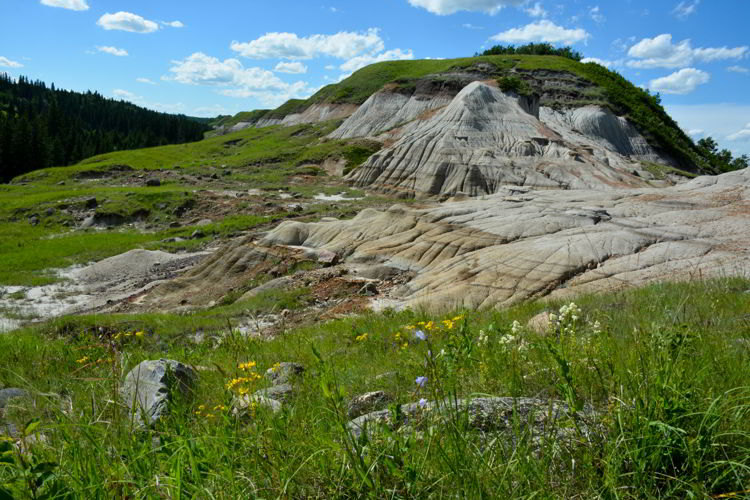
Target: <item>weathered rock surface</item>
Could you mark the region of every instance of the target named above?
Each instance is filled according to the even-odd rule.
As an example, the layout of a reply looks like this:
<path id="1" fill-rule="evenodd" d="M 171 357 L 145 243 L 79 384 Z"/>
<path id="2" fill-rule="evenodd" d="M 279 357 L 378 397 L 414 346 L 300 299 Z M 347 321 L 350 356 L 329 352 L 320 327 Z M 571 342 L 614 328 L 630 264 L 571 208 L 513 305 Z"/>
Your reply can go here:
<path id="1" fill-rule="evenodd" d="M 236 417 L 241 418 L 253 417 L 257 408 L 264 408 L 269 410 L 274 414 L 279 413 L 282 409 L 282 403 L 274 399 L 259 395 L 253 395 L 245 394 L 245 395 L 235 398 L 232 404 L 231 414 Z"/>
<path id="2" fill-rule="evenodd" d="M 533 190 L 521 187 L 503 187 L 494 195 L 419 209 L 396 205 L 385 211 L 366 209 L 353 219 L 319 223 L 284 222 L 260 240 L 243 239 L 217 252 L 185 277 L 158 288 L 147 298 L 151 303 L 169 307 L 188 297 L 201 297 L 202 301 L 216 300 L 230 288 L 248 279 L 251 269 L 265 269 L 257 263 L 288 253 L 290 246 L 332 251 L 340 257 L 339 267 L 355 278 L 359 269 L 388 268 L 405 279 L 392 289 L 378 289 L 380 295 L 366 300 L 389 307 L 428 305 L 444 308 L 456 306 L 493 307 L 545 296 L 566 297 L 580 293 L 609 291 L 665 279 L 674 280 L 715 276 L 748 275 L 750 260 L 750 172 L 746 170 L 715 176 L 704 176 L 674 187 L 612 190 Z M 287 279 L 275 284 L 285 286 Z"/>
<path id="3" fill-rule="evenodd" d="M 355 396 L 352 398 L 347 407 L 347 414 L 350 419 L 356 418 L 364 414 L 373 412 L 382 409 L 392 402 L 393 398 L 384 391 L 374 391 Z"/>
<path id="4" fill-rule="evenodd" d="M 192 396 L 197 381 L 197 373 L 190 367 L 174 360 L 161 359 L 143 361 L 128 373 L 121 389 L 121 395 L 123 399 L 135 421 L 140 424 L 156 422 L 167 414 L 169 410 L 169 405 L 175 395 L 186 397 Z"/>
<path id="5" fill-rule="evenodd" d="M 305 369 L 301 364 L 292 362 L 281 362 L 278 366 L 270 368 L 266 371 L 265 377 L 271 381 L 272 385 L 276 386 L 285 384 L 289 384 L 293 382 L 304 373 Z"/>
<path id="6" fill-rule="evenodd" d="M 485 398 L 464 399 L 453 402 L 444 402 L 439 405 L 434 402 L 402 404 L 399 411 L 403 420 L 397 421 L 390 410 L 383 410 L 369 413 L 356 418 L 348 424 L 349 430 L 355 439 L 359 439 L 365 431 L 376 432 L 379 426 L 385 425 L 393 429 L 402 427 L 417 428 L 424 422 L 434 422 L 436 418 L 444 417 L 448 412 L 455 411 L 464 413 L 468 418 L 469 427 L 481 431 L 492 431 L 513 430 L 516 420 L 522 433 L 528 432 L 534 441 L 547 437 L 559 439 L 573 437 L 576 432 L 576 422 L 583 433 L 583 437 L 588 438 L 593 429 L 595 413 L 590 407 L 580 412 L 571 411 L 567 404 L 559 401 L 532 398 L 484 397 Z"/>
<path id="7" fill-rule="evenodd" d="M 626 119 L 617 117 L 603 108 L 591 106 L 559 112 L 546 108 L 540 110 L 538 98 L 504 93 L 491 84 L 475 81 L 463 88 L 448 105 L 436 112 L 424 114 L 404 130 L 397 142 L 375 154 L 346 177 L 354 185 L 406 196 L 466 194 L 472 196 L 491 194 L 508 184 L 546 188 L 583 189 L 589 188 L 606 189 L 649 186 L 645 179 L 631 172 L 641 170 L 640 159 L 669 164 L 671 160 L 655 151 Z M 360 133 L 371 135 L 393 125 L 390 120 L 396 108 L 406 110 L 404 117 L 417 118 L 420 110 L 392 93 L 380 93 L 372 96 L 333 136 L 352 137 Z M 432 112 L 440 105 L 434 97 Z"/>

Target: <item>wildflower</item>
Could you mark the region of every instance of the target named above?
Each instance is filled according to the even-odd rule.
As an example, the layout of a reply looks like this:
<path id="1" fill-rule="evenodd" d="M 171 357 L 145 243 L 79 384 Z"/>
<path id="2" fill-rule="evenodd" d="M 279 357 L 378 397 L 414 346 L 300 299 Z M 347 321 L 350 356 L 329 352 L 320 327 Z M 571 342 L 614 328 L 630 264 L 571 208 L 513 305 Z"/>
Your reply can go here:
<path id="1" fill-rule="evenodd" d="M 445 319 L 447 320 L 443 320 L 442 322 L 448 330 L 453 329 L 454 325 L 454 321 L 449 319 Z"/>
<path id="2" fill-rule="evenodd" d="M 427 330 L 430 331 L 436 328 L 433 321 L 429 321 L 424 325 Z"/>
<path id="3" fill-rule="evenodd" d="M 404 327 L 406 328 L 405 329 L 409 330 L 413 330 L 417 327 L 414 325 L 409 325 Z"/>
<path id="4" fill-rule="evenodd" d="M 142 331 L 138 331 L 134 333 L 135 337 L 140 338 L 142 338 L 145 334 L 146 333 Z"/>
<path id="5" fill-rule="evenodd" d="M 215 407 L 214 405 L 213 411 L 221 411 L 226 410 L 226 406 L 222 405 L 216 405 Z"/>
<path id="6" fill-rule="evenodd" d="M 597 335 L 600 334 L 601 334 L 602 331 L 600 322 L 597 319 L 592 326 L 592 332 Z"/>
<path id="7" fill-rule="evenodd" d="M 361 342 L 367 340 L 368 336 L 368 333 L 363 333 L 365 334 L 360 335 L 355 338 L 356 341 Z"/>
<path id="8" fill-rule="evenodd" d="M 205 408 L 205 405 L 202 405 L 202 404 L 198 406 L 198 409 L 201 411 L 205 410 L 206 406 Z"/>
<path id="9" fill-rule="evenodd" d="M 424 388 L 428 380 L 428 378 L 424 376 L 420 376 L 415 379 L 415 382 L 420 388 Z"/>
<path id="10" fill-rule="evenodd" d="M 423 341 L 427 340 L 427 335 L 421 330 L 416 330 L 414 334 L 414 336 L 418 339 Z"/>
<path id="11" fill-rule="evenodd" d="M 271 368 L 273 372 L 276 372 L 281 367 L 281 363 L 280 362 L 276 362 Z"/>
<path id="12" fill-rule="evenodd" d="M 513 336 L 514 335 L 506 334 L 499 339 L 499 343 L 505 345 L 511 344 L 515 341 L 515 337 Z"/>
<path id="13" fill-rule="evenodd" d="M 519 334 L 521 331 L 521 324 L 516 320 L 514 320 L 511 327 L 511 331 L 514 336 Z"/>
<path id="14" fill-rule="evenodd" d="M 403 349 L 409 348 L 408 347 L 408 341 L 407 343 L 403 343 L 401 347 Z"/>
<path id="15" fill-rule="evenodd" d="M 463 315 L 459 315 L 453 318 L 452 319 L 453 322 L 457 322 L 463 320 L 465 316 Z"/>
<path id="16" fill-rule="evenodd" d="M 418 403 L 418 404 L 421 408 L 425 408 L 426 407 L 428 403 L 427 399 L 423 398 L 421 398 Z"/>
<path id="17" fill-rule="evenodd" d="M 246 371 L 250 370 L 255 367 L 257 363 L 253 361 L 249 361 L 251 362 L 242 363 L 237 366 L 241 370 Z"/>
<path id="18" fill-rule="evenodd" d="M 88 358 L 90 357 L 86 356 L 80 359 L 76 360 L 76 363 L 81 364 L 87 363 L 86 362 L 90 359 Z"/>
<path id="19" fill-rule="evenodd" d="M 487 345 L 489 338 L 487 334 L 486 334 L 484 330 L 480 330 L 479 332 L 478 343 L 481 347 Z"/>

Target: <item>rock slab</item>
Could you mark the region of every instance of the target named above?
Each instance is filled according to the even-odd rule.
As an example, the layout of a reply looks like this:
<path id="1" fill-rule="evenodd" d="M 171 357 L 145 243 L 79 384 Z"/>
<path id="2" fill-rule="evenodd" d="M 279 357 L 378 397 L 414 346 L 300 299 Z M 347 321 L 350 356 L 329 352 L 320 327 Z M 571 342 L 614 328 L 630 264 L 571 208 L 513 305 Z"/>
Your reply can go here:
<path id="1" fill-rule="evenodd" d="M 197 382 L 197 373 L 190 367 L 177 361 L 165 359 L 143 361 L 129 372 L 121 389 L 121 395 L 135 421 L 141 424 L 146 423 L 154 423 L 168 414 L 170 404 L 175 396 L 188 397 L 192 395 Z"/>

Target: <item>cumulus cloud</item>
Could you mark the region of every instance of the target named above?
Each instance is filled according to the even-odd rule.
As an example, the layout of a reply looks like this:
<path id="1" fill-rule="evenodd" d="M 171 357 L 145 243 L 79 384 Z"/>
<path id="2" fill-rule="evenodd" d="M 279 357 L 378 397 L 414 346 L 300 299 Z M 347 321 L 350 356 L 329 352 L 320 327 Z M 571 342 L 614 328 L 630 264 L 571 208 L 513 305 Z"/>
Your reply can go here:
<path id="1" fill-rule="evenodd" d="M 167 26 L 169 26 L 175 28 L 180 28 L 184 27 L 184 24 L 180 21 L 178 20 L 170 22 L 166 22 L 162 21 L 161 24 Z"/>
<path id="2" fill-rule="evenodd" d="M 71 10 L 80 11 L 88 10 L 89 6 L 85 0 L 41 0 L 40 3 L 47 6 L 63 8 Z"/>
<path id="3" fill-rule="evenodd" d="M 244 57 L 256 59 L 267 59 L 276 58 L 301 60 L 310 59 L 321 56 L 328 56 L 341 59 L 349 59 L 363 53 L 381 52 L 384 48 L 384 43 L 378 33 L 378 29 L 372 28 L 363 33 L 351 32 L 341 32 L 331 35 L 316 34 L 305 37 L 301 37 L 294 33 L 268 33 L 256 39 L 246 43 L 232 42 L 230 48 Z"/>
<path id="4" fill-rule="evenodd" d="M 153 81 L 147 78 L 139 77 L 140 78 L 136 78 L 136 81 L 140 83 L 148 84 L 152 85 L 156 85 L 156 82 Z"/>
<path id="5" fill-rule="evenodd" d="M 23 67 L 23 64 L 20 63 L 16 61 L 11 60 L 3 56 L 0 56 L 0 67 L 4 67 L 17 68 Z"/>
<path id="6" fill-rule="evenodd" d="M 728 136 L 727 135 L 727 140 L 734 141 L 746 141 L 750 140 L 750 122 L 744 126 L 744 128 Z"/>
<path id="7" fill-rule="evenodd" d="M 121 11 L 114 14 L 107 13 L 101 16 L 97 22 L 99 26 L 106 30 L 118 30 L 139 33 L 150 33 L 158 30 L 159 26 L 156 22 L 145 19 L 137 14 Z"/>
<path id="8" fill-rule="evenodd" d="M 274 71 L 285 73 L 294 74 L 302 74 L 307 73 L 308 68 L 303 63 L 296 61 L 298 62 L 279 62 L 274 69 Z"/>
<path id="9" fill-rule="evenodd" d="M 477 26 L 470 23 L 465 23 L 461 25 L 463 28 L 475 30 L 481 30 L 485 29 L 485 28 L 481 26 Z"/>
<path id="10" fill-rule="evenodd" d="M 192 115 L 196 116 L 203 117 L 212 117 L 229 114 L 229 110 L 227 110 L 224 106 L 218 105 L 214 105 L 212 106 L 194 108 Z"/>
<path id="11" fill-rule="evenodd" d="M 368 65 L 379 62 L 394 60 L 410 60 L 414 58 L 412 50 L 403 51 L 400 49 L 394 49 L 375 55 L 363 55 L 355 57 L 342 64 L 339 68 L 343 71 L 351 73 Z"/>
<path id="12" fill-rule="evenodd" d="M 742 66 L 736 65 L 734 65 L 727 68 L 727 71 L 738 73 L 744 73 L 746 74 L 750 72 L 748 68 Z"/>
<path id="13" fill-rule="evenodd" d="M 597 58 L 589 57 L 590 58 L 585 58 L 580 61 L 583 63 L 588 63 L 590 62 L 595 63 L 608 68 L 612 67 L 615 63 L 613 61 L 605 60 Z"/>
<path id="14" fill-rule="evenodd" d="M 687 17 L 696 12 L 697 8 L 700 3 L 700 0 L 693 0 L 692 2 L 682 1 L 673 9 L 672 14 L 678 17 L 683 19 Z"/>
<path id="15" fill-rule="evenodd" d="M 705 131 L 702 129 L 692 129 L 687 131 L 687 134 L 693 137 L 699 137 L 705 134 Z"/>
<path id="16" fill-rule="evenodd" d="M 542 6 L 541 2 L 536 2 L 531 8 L 524 9 L 527 14 L 532 17 L 536 17 L 543 18 L 547 16 L 547 12 Z"/>
<path id="17" fill-rule="evenodd" d="M 689 38 L 673 45 L 671 34 L 662 34 L 652 38 L 645 38 L 631 47 L 628 52 L 629 56 L 639 60 L 628 61 L 627 65 L 636 68 L 676 68 L 689 66 L 695 62 L 708 62 L 726 59 L 741 59 L 748 54 L 749 46 L 710 48 L 692 48 Z"/>
<path id="18" fill-rule="evenodd" d="M 97 46 L 97 51 L 121 57 L 128 56 L 128 52 L 124 49 L 117 48 L 112 46 Z"/>
<path id="19" fill-rule="evenodd" d="M 703 71 L 693 68 L 685 68 L 664 77 L 651 80 L 648 87 L 652 90 L 668 94 L 686 94 L 692 92 L 700 85 L 707 83 L 710 79 L 710 75 Z"/>
<path id="20" fill-rule="evenodd" d="M 503 7 L 512 6 L 518 6 L 524 4 L 528 0 L 408 0 L 412 6 L 423 8 L 434 14 L 441 15 L 448 15 L 453 14 L 459 11 L 475 11 L 495 14 L 500 11 Z"/>
<path id="21" fill-rule="evenodd" d="M 577 42 L 584 41 L 591 36 L 583 29 L 567 29 L 557 25 L 548 20 L 542 20 L 519 28 L 513 28 L 491 37 L 491 40 L 509 43 L 521 43 L 538 42 L 561 43 L 569 45 Z"/>

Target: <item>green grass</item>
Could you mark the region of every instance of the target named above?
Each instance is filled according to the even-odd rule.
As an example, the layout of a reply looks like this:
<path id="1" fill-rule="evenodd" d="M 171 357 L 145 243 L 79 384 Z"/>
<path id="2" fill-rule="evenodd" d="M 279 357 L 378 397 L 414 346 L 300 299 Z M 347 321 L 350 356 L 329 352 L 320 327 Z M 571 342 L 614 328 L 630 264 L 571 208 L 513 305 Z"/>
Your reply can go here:
<path id="1" fill-rule="evenodd" d="M 0 471 L 0 484 L 18 496 L 31 494 L 28 478 L 37 464 L 47 463 L 52 474 L 37 492 L 60 491 L 75 497 L 324 498 L 338 497 L 583 498 L 706 498 L 750 489 L 750 364 L 747 280 L 729 279 L 704 282 L 653 285 L 643 289 L 579 298 L 580 319 L 566 323 L 570 333 L 544 337 L 522 328 L 509 343 L 502 342 L 515 319 L 521 323 L 543 309 L 560 307 L 561 303 L 528 303 L 506 310 L 465 312 L 465 319 L 429 333 L 429 344 L 417 341 L 403 326 L 453 316 L 456 312 L 432 315 L 422 312 L 371 314 L 299 327 L 269 342 L 229 334 L 229 327 L 281 306 L 294 309 L 307 300 L 305 293 L 272 295 L 188 315 L 93 316 L 61 319 L 0 337 L 0 386 L 22 386 L 33 392 L 36 406 L 15 404 L 7 415 L 22 427 L 34 420 L 29 432 L 46 435 L 23 459 L 11 453 Z M 530 396 L 590 404 L 600 413 L 601 430 L 590 445 L 552 440 L 537 446 L 524 440 L 524 432 L 511 430 L 485 435 L 465 427 L 459 415 L 402 433 L 384 431 L 359 444 L 345 438 L 341 405 L 354 394 L 377 389 L 388 391 L 399 404 L 449 393 L 462 398 L 477 393 L 504 396 Z M 202 372 L 194 400 L 177 404 L 170 418 L 148 431 L 132 431 L 110 399 L 125 373 L 143 359 L 170 358 L 214 369 Z M 256 360 L 259 373 L 280 361 L 299 361 L 307 367 L 296 397 L 276 416 L 258 409 L 253 419 L 240 421 L 215 406 L 231 404 L 231 394 L 224 387 L 227 379 L 239 375 L 237 364 Z M 110 356 L 108 340 L 118 331 L 146 331 L 144 338 L 129 337 L 114 341 L 117 362 L 95 363 Z M 210 340 L 195 346 L 189 338 L 200 331 Z M 413 380 L 418 376 L 429 376 L 427 387 L 419 391 Z M 477 341 L 481 330 L 488 335 L 486 346 Z M 375 379 L 388 371 L 398 375 Z"/>

